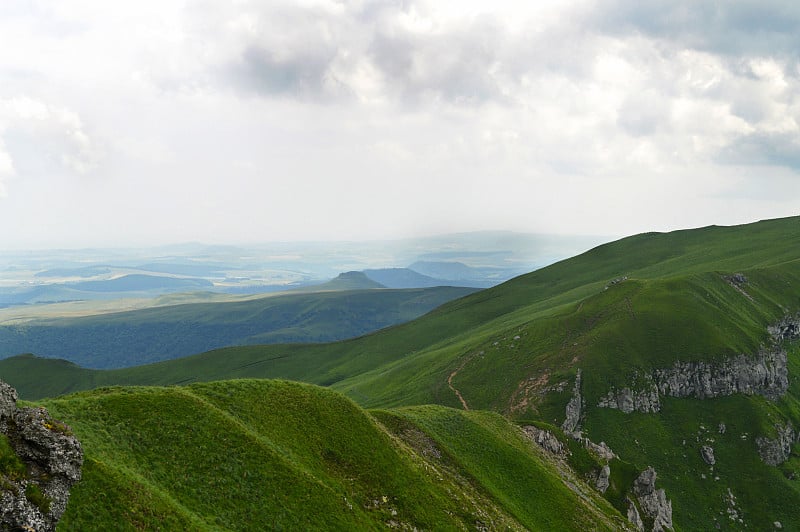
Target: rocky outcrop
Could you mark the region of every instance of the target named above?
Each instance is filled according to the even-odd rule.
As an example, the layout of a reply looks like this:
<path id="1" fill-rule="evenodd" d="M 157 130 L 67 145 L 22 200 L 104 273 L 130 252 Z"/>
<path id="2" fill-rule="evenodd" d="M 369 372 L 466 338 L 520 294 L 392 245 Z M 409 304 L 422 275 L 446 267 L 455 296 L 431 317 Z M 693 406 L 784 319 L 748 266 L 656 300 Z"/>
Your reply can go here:
<path id="1" fill-rule="evenodd" d="M 768 331 L 774 343 L 780 343 L 784 341 L 797 339 L 800 338 L 800 315 L 790 316 L 787 315 L 774 325 L 768 327 Z"/>
<path id="2" fill-rule="evenodd" d="M 676 397 L 692 397 L 700 399 L 728 396 L 734 394 L 761 395 L 771 400 L 775 400 L 782 396 L 788 388 L 787 353 L 781 348 L 763 349 L 754 357 L 739 355 L 720 362 L 677 362 L 672 368 L 655 370 L 654 380 L 661 395 Z"/>
<path id="3" fill-rule="evenodd" d="M 660 397 L 666 396 L 679 398 L 690 397 L 701 399 L 729 396 L 734 394 L 761 395 L 771 400 L 776 400 L 785 394 L 789 385 L 788 377 L 787 354 L 783 346 L 784 341 L 800 338 L 800 316 L 788 316 L 768 328 L 771 346 L 762 348 L 753 356 L 741 354 L 719 361 L 708 362 L 702 361 L 675 362 L 672 367 L 657 369 L 644 376 L 634 375 L 638 385 L 617 389 L 613 388 L 597 402 L 599 407 L 618 409 L 626 413 L 637 412 L 652 413 L 660 411 L 661 405 Z"/>
<path id="4" fill-rule="evenodd" d="M 584 447 L 601 459 L 601 460 L 610 461 L 617 457 L 611 448 L 602 440 L 598 445 L 587 438 L 585 438 L 581 441 L 583 441 Z"/>
<path id="5" fill-rule="evenodd" d="M 634 482 L 633 491 L 635 498 L 633 511 L 629 506 L 628 514 L 629 520 L 642 530 L 646 530 L 646 525 L 652 524 L 651 531 L 656 532 L 662 532 L 666 530 L 673 530 L 672 515 L 672 503 L 667 499 L 664 489 L 655 489 L 655 483 L 657 476 L 656 472 L 652 467 L 648 467 Z"/>
<path id="6" fill-rule="evenodd" d="M 610 467 L 607 463 L 599 471 L 595 480 L 595 486 L 597 490 L 603 493 L 607 490 L 610 484 Z"/>
<path id="7" fill-rule="evenodd" d="M 576 376 L 572 396 L 566 407 L 566 416 L 561 428 L 566 434 L 579 434 L 580 430 L 580 422 L 582 411 L 581 380 L 581 370 L 577 369 Z"/>
<path id="8" fill-rule="evenodd" d="M 626 498 L 627 508 L 627 519 L 635 526 L 636 530 L 643 531 L 645 530 L 645 526 L 640 515 L 637 507 L 635 502 L 630 498 Z"/>
<path id="9" fill-rule="evenodd" d="M 530 425 L 523 428 L 524 433 L 535 443 L 550 453 L 557 455 L 562 455 L 566 453 L 565 445 L 553 434 L 545 429 L 541 429 L 535 426 Z"/>
<path id="10" fill-rule="evenodd" d="M 618 390 L 612 388 L 606 396 L 602 397 L 598 403 L 599 407 L 618 409 L 625 413 L 630 413 L 636 411 L 647 413 L 654 413 L 660 411 L 660 401 L 657 389 L 650 379 L 650 385 L 640 390 L 633 390 L 627 387 Z"/>
<path id="11" fill-rule="evenodd" d="M 768 465 L 775 466 L 779 465 L 788 460 L 791 453 L 791 446 L 796 441 L 797 435 L 791 424 L 775 426 L 777 434 L 776 438 L 757 437 L 756 440 L 759 455 L 763 462 Z"/>
<path id="12" fill-rule="evenodd" d="M 16 408 L 17 392 L 6 383 L 0 381 L 0 435 L 10 446 L 6 452 L 12 452 L 17 456 L 7 456 L 5 469 L 0 472 L 0 530 L 21 530 L 52 531 L 66 508 L 71 486 L 80 479 L 83 456 L 81 445 L 67 426 L 51 418 L 44 408 Z"/>
<path id="13" fill-rule="evenodd" d="M 706 464 L 710 465 L 714 465 L 716 462 L 713 448 L 707 445 L 703 445 L 700 450 L 701 457 Z"/>

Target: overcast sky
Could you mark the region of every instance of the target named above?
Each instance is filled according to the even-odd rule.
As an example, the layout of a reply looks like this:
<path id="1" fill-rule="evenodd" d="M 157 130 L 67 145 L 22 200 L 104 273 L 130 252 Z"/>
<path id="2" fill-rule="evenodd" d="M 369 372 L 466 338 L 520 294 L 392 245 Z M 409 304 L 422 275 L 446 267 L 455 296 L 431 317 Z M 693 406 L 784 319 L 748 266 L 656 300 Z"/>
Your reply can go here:
<path id="1" fill-rule="evenodd" d="M 619 235 L 713 224 L 733 224 L 800 213 L 800 39 L 800 2 L 782 1 L 705 2 L 690 0 L 533 1 L 275 1 L 169 0 L 122 2 L 91 0 L 1 0 L 0 5 L 0 248 L 150 245 L 186 241 L 233 243 L 282 240 L 373 239 L 489 229 L 549 233 Z"/>

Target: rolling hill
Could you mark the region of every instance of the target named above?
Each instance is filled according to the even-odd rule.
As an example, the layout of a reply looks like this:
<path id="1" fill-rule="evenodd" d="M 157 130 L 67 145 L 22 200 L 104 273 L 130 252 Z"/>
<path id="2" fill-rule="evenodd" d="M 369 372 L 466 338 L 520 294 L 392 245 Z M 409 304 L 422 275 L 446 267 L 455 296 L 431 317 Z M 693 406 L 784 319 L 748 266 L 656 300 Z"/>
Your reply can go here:
<path id="1" fill-rule="evenodd" d="M 10 306 L 69 301 L 94 300 L 104 300 L 128 297 L 149 297 L 182 291 L 205 290 L 214 287 L 211 281 L 198 278 L 180 278 L 156 275 L 130 274 L 111 279 L 82 281 L 7 288 L 0 289 L 0 308 Z"/>
<path id="2" fill-rule="evenodd" d="M 715 227 L 638 235 L 600 246 L 583 254 L 444 305 L 416 320 L 359 338 L 330 344 L 233 347 L 164 363 L 112 371 L 94 371 L 61 362 L 25 357 L 0 361 L 0 377 L 18 387 L 23 396 L 38 397 L 110 384 L 173 384 L 241 377 L 283 377 L 332 386 L 365 407 L 391 409 L 430 404 L 471 411 L 495 411 L 519 423 L 533 423 L 554 436 L 572 441 L 570 435 L 607 443 L 625 465 L 610 462 L 611 478 L 628 468 L 638 472 L 652 466 L 671 501 L 676 528 L 693 530 L 720 529 L 800 529 L 800 459 L 795 448 L 800 424 L 800 347 L 800 218 L 788 218 L 732 227 Z M 606 495 L 622 512 L 621 498 Z M 583 474 L 594 475 L 597 468 L 587 467 Z"/>
<path id="3" fill-rule="evenodd" d="M 0 356 L 6 357 L 32 351 L 43 356 L 64 358 L 88 367 L 105 368 L 124 367 L 175 358 L 230 345 L 263 344 L 283 342 L 327 342 L 357 336 L 415 318 L 450 300 L 471 293 L 473 289 L 439 287 L 424 289 L 392 290 L 359 290 L 285 294 L 237 301 L 181 304 L 75 318 L 41 319 L 0 326 Z"/>
<path id="4" fill-rule="evenodd" d="M 497 414 L 464 412 L 440 407 L 431 407 L 367 413 L 340 394 L 313 386 L 287 382 L 238 380 L 172 388 L 122 388 L 102 389 L 45 402 L 50 413 L 67 422 L 84 446 L 83 480 L 75 486 L 58 530 L 165 529 L 180 530 L 362 530 L 384 528 L 443 530 L 482 528 L 509 530 L 619 530 L 624 520 L 604 499 L 586 487 L 576 493 L 579 480 L 564 481 L 555 466 L 514 426 Z M 465 439 L 481 445 L 465 445 Z"/>

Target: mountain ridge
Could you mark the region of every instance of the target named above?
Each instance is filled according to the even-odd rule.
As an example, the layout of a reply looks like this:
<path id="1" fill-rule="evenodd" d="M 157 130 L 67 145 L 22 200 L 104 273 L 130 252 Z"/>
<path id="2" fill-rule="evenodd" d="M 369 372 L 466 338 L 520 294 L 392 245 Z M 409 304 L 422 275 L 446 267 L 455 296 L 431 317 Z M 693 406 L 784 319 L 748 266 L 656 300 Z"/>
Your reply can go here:
<path id="1" fill-rule="evenodd" d="M 800 418 L 800 346 L 793 335 L 773 335 L 800 313 L 800 218 L 793 217 L 745 225 L 634 235 L 443 305 L 422 318 L 359 338 L 325 345 L 289 345 L 231 348 L 161 364 L 114 372 L 89 372 L 73 367 L 52 370 L 53 364 L 30 357 L 0 362 L 0 377 L 18 363 L 20 374 L 36 366 L 42 377 L 66 390 L 114 383 L 169 384 L 238 377 L 283 377 L 330 385 L 367 408 L 404 409 L 431 403 L 464 411 L 495 411 L 520 424 L 536 424 L 567 443 L 581 437 L 604 443 L 622 462 L 588 463 L 582 473 L 598 480 L 608 466 L 608 479 L 624 473 L 632 481 L 652 467 L 649 484 L 656 477 L 670 502 L 675 526 L 684 529 L 769 529 L 776 522 L 789 529 L 800 527 L 800 460 L 795 449 Z M 770 375 L 777 387 L 763 395 L 742 374 Z M 760 356 L 773 343 L 781 359 Z M 623 492 L 609 495 L 623 512 Z M 694 382 L 709 382 L 709 388 L 697 388 Z M 787 380 L 781 378 L 784 353 Z"/>

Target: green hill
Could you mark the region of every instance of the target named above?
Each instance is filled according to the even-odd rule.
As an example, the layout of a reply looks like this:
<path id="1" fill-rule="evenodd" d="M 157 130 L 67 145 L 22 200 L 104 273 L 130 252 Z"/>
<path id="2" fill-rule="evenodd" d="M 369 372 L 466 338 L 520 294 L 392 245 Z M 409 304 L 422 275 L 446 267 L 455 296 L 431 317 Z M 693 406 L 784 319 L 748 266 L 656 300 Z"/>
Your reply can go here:
<path id="1" fill-rule="evenodd" d="M 415 318 L 450 300 L 471 293 L 473 289 L 438 287 L 423 289 L 340 291 L 308 294 L 293 293 L 237 301 L 182 304 L 76 318 L 41 319 L 0 326 L 0 356 L 6 357 L 30 351 L 42 356 L 63 358 L 87 367 L 104 368 L 125 367 L 179 357 L 230 345 L 265 344 L 283 342 L 327 342 L 357 336 Z"/>
<path id="2" fill-rule="evenodd" d="M 267 530 L 365 530 L 387 528 L 439 530 L 470 529 L 483 526 L 501 530 L 612 530 L 620 528 L 623 518 L 599 496 L 576 494 L 561 478 L 553 465 L 510 423 L 496 414 L 463 412 L 440 407 L 378 412 L 377 419 L 336 392 L 298 383 L 247 380 L 201 384 L 177 388 L 106 388 L 45 402 L 51 413 L 69 424 L 83 444 L 86 459 L 82 480 L 74 489 L 58 530 Z"/>
<path id="3" fill-rule="evenodd" d="M 398 408 L 432 403 L 460 409 L 496 411 L 515 421 L 545 424 L 557 433 L 578 430 L 595 442 L 605 441 L 627 466 L 612 463 L 611 474 L 653 466 L 673 505 L 674 521 L 679 529 L 772 529 L 777 521 L 785 529 L 800 529 L 800 459 L 795 448 L 800 426 L 800 351 L 796 339 L 800 331 L 800 218 L 789 218 L 746 225 L 638 235 L 595 248 L 583 254 L 444 305 L 422 318 L 356 339 L 323 345 L 279 345 L 230 348 L 154 365 L 111 371 L 90 371 L 67 364 L 27 357 L 0 361 L 0 376 L 19 388 L 23 396 L 38 397 L 109 384 L 173 384 L 238 377 L 280 377 L 330 385 L 368 408 Z M 429 407 L 396 410 L 408 416 Z M 620 511 L 620 497 L 610 495 Z"/>
<path id="4" fill-rule="evenodd" d="M 361 290 L 383 288 L 387 288 L 384 285 L 368 277 L 364 272 L 354 271 L 340 273 L 336 278 L 321 284 L 313 285 L 295 289 L 295 291 L 315 292 L 326 291 L 355 290 Z"/>

